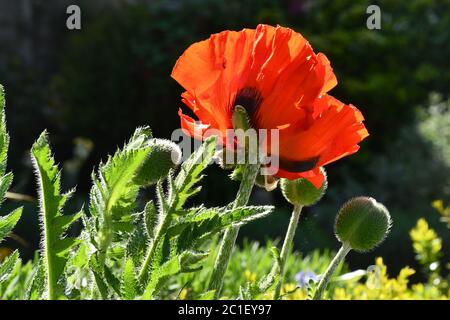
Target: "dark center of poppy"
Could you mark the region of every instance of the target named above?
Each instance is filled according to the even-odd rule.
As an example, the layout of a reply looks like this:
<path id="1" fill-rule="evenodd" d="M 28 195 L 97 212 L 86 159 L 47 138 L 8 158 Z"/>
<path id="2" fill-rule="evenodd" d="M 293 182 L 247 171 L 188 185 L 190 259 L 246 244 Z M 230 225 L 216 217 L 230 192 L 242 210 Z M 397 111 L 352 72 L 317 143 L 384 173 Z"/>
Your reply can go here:
<path id="1" fill-rule="evenodd" d="M 245 108 L 250 118 L 252 118 L 261 104 L 263 100 L 263 98 L 261 94 L 256 88 L 252 87 L 245 87 L 240 89 L 237 94 L 234 101 L 233 106 L 240 105 Z"/>
<path id="2" fill-rule="evenodd" d="M 310 159 L 300 161 L 284 159 L 280 158 L 279 161 L 279 166 L 284 170 L 291 172 L 303 172 L 311 170 L 315 168 L 319 160 L 319 157 L 315 157 Z"/>

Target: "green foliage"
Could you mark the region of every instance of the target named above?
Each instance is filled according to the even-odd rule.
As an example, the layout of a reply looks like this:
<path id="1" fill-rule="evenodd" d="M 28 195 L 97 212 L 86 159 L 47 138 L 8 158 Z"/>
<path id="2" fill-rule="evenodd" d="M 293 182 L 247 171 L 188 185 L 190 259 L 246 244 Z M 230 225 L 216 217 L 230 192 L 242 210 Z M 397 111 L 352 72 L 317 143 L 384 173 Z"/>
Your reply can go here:
<path id="1" fill-rule="evenodd" d="M 16 250 L 14 253 L 7 257 L 6 258 L 4 262 L 0 265 L 0 285 L 6 280 L 8 279 L 15 267 L 19 261 L 19 252 Z"/>
<path id="2" fill-rule="evenodd" d="M 431 247 L 435 248 L 433 255 L 427 255 L 429 258 L 423 266 L 428 279 L 422 283 L 412 282 L 410 278 L 416 271 L 409 267 L 403 267 L 396 277 L 390 277 L 382 258 L 376 258 L 371 270 L 356 270 L 351 273 L 345 263 L 339 267 L 331 281 L 326 295 L 327 299 L 379 300 L 388 299 L 450 299 L 450 294 L 448 282 L 440 268 L 438 272 L 429 269 L 430 264 L 439 265 L 441 248 L 435 244 L 439 239 L 422 218 L 411 232 L 413 235 L 413 248 L 416 252 L 419 244 L 426 252 Z M 251 289 L 257 288 L 259 283 L 258 279 L 262 279 L 270 272 L 273 261 L 270 253 L 272 246 L 270 242 L 261 247 L 258 243 L 244 242 L 243 246 L 236 249 L 231 259 L 225 283 L 225 294 L 223 298 L 232 299 L 249 293 Z M 282 299 L 293 300 L 307 300 L 309 295 L 313 295 L 317 284 L 311 280 L 307 287 L 302 283 L 296 283 L 296 274 L 301 271 L 313 272 L 317 275 L 323 273 L 331 261 L 333 255 L 330 251 L 321 252 L 316 250 L 310 254 L 303 256 L 296 253 L 288 258 L 286 265 L 286 282 L 282 290 Z M 192 275 L 180 275 L 174 279 L 172 286 L 179 288 L 179 299 L 197 299 L 203 289 L 202 279 L 208 275 L 204 270 L 200 271 Z M 261 299 L 269 299 L 273 298 L 271 288 L 265 293 L 257 296 Z M 211 268 L 214 261 L 209 258 L 204 265 L 206 269 Z M 170 293 L 166 291 L 166 298 L 174 298 Z M 420 263 L 422 258 L 418 254 L 417 258 Z M 244 287 L 240 287 L 242 283 L 245 283 Z"/>
<path id="3" fill-rule="evenodd" d="M 64 292 L 60 280 L 70 254 L 70 250 L 74 248 L 80 240 L 75 238 L 66 236 L 66 232 L 71 225 L 80 218 L 81 212 L 74 215 L 63 215 L 63 208 L 67 201 L 72 196 L 73 190 L 61 195 L 60 186 L 61 175 L 52 156 L 47 137 L 47 133 L 43 132 L 31 149 L 31 154 L 36 173 L 39 189 L 39 201 L 42 229 L 42 257 L 46 274 L 47 295 L 49 299 L 57 299 Z"/>
<path id="4" fill-rule="evenodd" d="M 146 290 L 145 297 L 151 296 L 158 287 L 158 283 L 167 277 L 167 273 L 174 272 L 178 272 L 176 267 L 178 259 L 170 254 L 174 252 L 181 254 L 178 248 L 171 248 L 171 243 L 176 243 L 172 238 L 178 234 L 168 232 L 172 223 L 176 223 L 186 212 L 182 210 L 184 205 L 188 198 L 200 191 L 200 187 L 195 186 L 201 180 L 203 171 L 211 162 L 215 152 L 216 138 L 212 137 L 205 141 L 203 145 L 186 160 L 181 166 L 180 171 L 175 179 L 170 174 L 168 178 L 168 189 L 165 195 L 162 185 L 158 184 L 156 189 L 157 193 L 158 207 L 157 213 L 152 203 L 147 204 L 145 212 L 145 218 L 148 235 L 154 235 L 150 239 L 145 259 L 140 269 L 139 275 L 140 283 L 145 282 L 148 278 L 149 265 L 152 265 L 153 269 L 157 266 L 162 268 L 161 276 L 152 275 Z M 183 249 L 190 249 L 190 246 L 184 243 Z M 157 216 L 157 224 L 155 222 Z M 171 261 L 169 264 L 167 260 Z"/>
<path id="5" fill-rule="evenodd" d="M 83 210 L 75 214 L 65 214 L 67 201 L 74 192 L 61 193 L 61 174 L 51 153 L 46 132 L 42 133 L 30 151 L 38 181 L 40 215 L 42 223 L 42 251 L 25 264 L 16 250 L 0 264 L 0 299 L 127 299 L 212 299 L 215 292 L 206 290 L 210 272 L 213 267 L 218 235 L 231 226 L 240 226 L 265 217 L 274 209 L 269 206 L 243 206 L 234 208 L 231 203 L 221 207 L 189 206 L 192 197 L 200 191 L 200 183 L 216 154 L 216 137 L 209 138 L 177 169 L 163 170 L 153 177 L 144 169 L 160 140 L 152 138 L 149 128 L 137 128 L 131 139 L 93 173 L 93 184 L 87 213 Z M 409 285 L 408 280 L 415 270 L 404 268 L 396 279 L 388 278 L 386 267 L 380 258 L 375 261 L 381 272 L 378 277 L 363 269 L 348 273 L 346 264 L 339 266 L 326 297 L 335 299 L 388 298 L 448 298 L 448 281 L 442 273 L 440 266 L 442 242 L 424 221 L 420 221 L 411 233 L 414 249 L 428 279 L 427 283 Z M 271 242 L 262 248 L 256 243 L 245 243 L 242 249 L 236 249 L 230 262 L 222 298 L 269 299 L 273 297 L 273 288 L 280 276 L 280 255 Z M 307 299 L 307 287 L 315 289 L 314 282 L 294 284 L 297 271 L 311 271 L 315 274 L 323 273 L 332 258 L 331 252 L 316 251 L 304 256 L 296 254 L 289 256 L 285 264 L 286 285 L 282 289 L 282 299 Z M 0 127 L 0 199 L 4 197 L 12 182 L 12 174 L 5 174 L 6 160 L 7 136 L 3 115 Z M 6 236 L 20 219 L 21 208 L 0 218 L 0 236 Z M 148 186 L 148 178 L 155 182 L 155 198 L 141 204 L 139 192 Z M 81 217 L 83 221 L 81 232 L 75 233 L 71 226 Z M 381 283 L 381 287 L 373 287 L 373 283 Z M 1 108 L 5 99 L 1 94 Z"/>
<path id="6" fill-rule="evenodd" d="M 270 292 L 268 291 L 274 288 L 272 287 L 276 284 L 280 277 L 281 264 L 280 253 L 276 247 L 272 247 L 271 250 L 273 257 L 273 262 L 274 266 L 268 275 L 264 276 L 257 282 L 247 282 L 244 287 L 240 287 L 240 293 L 239 298 L 245 300 L 252 300 L 261 298 Z"/>
<path id="7" fill-rule="evenodd" d="M 91 235 L 94 245 L 99 251 L 101 257 L 101 261 L 104 261 L 106 252 L 113 241 L 118 241 L 117 236 L 124 232 L 130 232 L 133 228 L 134 219 L 133 214 L 136 207 L 136 198 L 141 187 L 134 179 L 137 175 L 152 149 L 151 138 L 151 130 L 147 127 L 137 129 L 131 139 L 122 149 L 117 151 L 114 156 L 109 156 L 106 163 L 101 163 L 97 174 L 92 175 L 93 184 L 90 195 L 90 210 L 91 218 L 85 221 L 90 225 L 87 229 L 91 230 Z"/>
<path id="8" fill-rule="evenodd" d="M 45 287 L 45 281 L 46 283 L 44 265 L 40 259 L 36 261 L 38 262 L 33 262 L 32 269 L 28 278 L 25 282 L 25 290 L 24 299 L 33 300 L 39 300 L 44 293 Z M 29 266 L 31 267 L 31 263 Z"/>
<path id="9" fill-rule="evenodd" d="M 202 187 L 193 187 L 204 177 L 202 174 L 203 170 L 209 165 L 213 158 L 216 148 L 216 139 L 212 137 L 205 141 L 203 145 L 187 159 L 187 161 L 182 164 L 181 169 L 174 182 L 174 186 L 176 191 L 174 195 L 173 206 L 175 210 L 179 210 L 184 205 L 188 198 L 194 195 L 200 191 Z"/>
<path id="10" fill-rule="evenodd" d="M 0 205 L 4 200 L 4 198 L 12 182 L 13 177 L 12 173 L 5 174 L 7 162 L 7 155 L 9 143 L 9 136 L 6 130 L 5 109 L 5 97 L 4 93 L 3 86 L 0 85 Z M 2 217 L 0 215 L 0 243 L 8 233 L 14 228 L 21 216 L 22 208 L 18 208 L 11 213 L 7 215 Z"/>
<path id="11" fill-rule="evenodd" d="M 210 239 L 231 225 L 241 225 L 266 216 L 274 208 L 266 206 L 209 208 L 202 206 L 185 209 L 186 201 L 200 190 L 199 182 L 204 176 L 203 172 L 212 161 L 215 154 L 216 138 L 211 137 L 183 163 L 177 175 L 171 170 L 155 178 L 149 176 L 149 170 L 145 167 L 155 153 L 161 151 L 156 146 L 166 143 L 152 138 L 149 128 L 138 128 L 125 146 L 101 164 L 93 178 L 89 209 L 89 213 L 79 212 L 73 215 L 63 215 L 64 206 L 74 191 L 64 194 L 60 190 L 61 175 L 51 154 L 46 132 L 42 133 L 31 149 L 31 154 L 38 180 L 42 227 L 42 255 L 23 267 L 17 251 L 0 264 L 0 294 L 7 298 L 40 299 L 44 298 L 55 299 L 63 298 L 78 299 L 153 299 L 161 296 L 161 292 L 170 279 L 180 274 L 197 272 L 203 268 L 202 263 L 209 256 L 208 243 Z M 139 191 L 148 185 L 148 179 L 157 180 L 156 191 L 156 207 L 151 199 L 139 213 Z M 5 234 L 11 230 L 20 216 L 19 209 L 0 220 L 1 232 Z M 84 227 L 78 237 L 68 237 L 68 228 L 82 216 Z M 5 179 L 7 186 L 0 189 L 4 194 L 11 181 L 12 175 L 7 175 Z M 202 293 L 198 297 L 207 298 L 208 293 Z"/>
<path id="12" fill-rule="evenodd" d="M 126 262 L 124 268 L 122 275 L 121 284 L 121 295 L 123 299 L 128 300 L 132 300 L 137 296 L 138 292 L 138 282 L 133 261 L 130 257 Z"/>
<path id="13" fill-rule="evenodd" d="M 208 256 L 207 245 L 208 240 L 216 234 L 224 230 L 231 225 L 240 225 L 265 216 L 271 212 L 273 208 L 264 206 L 258 207 L 240 207 L 235 209 L 194 207 L 189 209 L 183 208 L 187 200 L 200 191 L 199 182 L 203 177 L 203 172 L 212 161 L 216 151 L 216 137 L 211 137 L 183 163 L 178 174 L 174 179 L 170 174 L 167 183 L 167 190 L 165 194 L 161 184 L 157 186 L 157 197 L 158 209 L 151 203 L 147 204 L 144 211 L 147 233 L 150 237 L 149 244 L 144 262 L 140 267 L 139 280 L 142 285 L 146 283 L 142 298 L 146 299 L 157 297 L 163 285 L 171 276 L 198 271 L 203 267 L 198 264 Z"/>
<path id="14" fill-rule="evenodd" d="M 247 297 L 251 297 L 262 299 L 272 299 L 274 286 L 277 279 L 279 270 L 272 267 L 277 264 L 279 255 L 272 242 L 267 242 L 265 246 L 255 242 L 245 241 L 241 247 L 236 247 L 231 258 L 225 280 L 223 290 L 222 299 L 231 299 Z M 285 266 L 285 272 L 286 286 L 282 293 L 283 298 L 288 298 L 292 295 L 285 295 L 289 292 L 297 288 L 295 277 L 298 272 L 302 270 L 309 270 L 320 273 L 325 270 L 332 258 L 332 252 L 327 250 L 323 251 L 316 250 L 313 252 L 304 256 L 296 252 L 288 257 Z M 198 299 L 205 290 L 205 283 L 209 277 L 209 273 L 214 264 L 214 254 L 211 254 L 203 263 L 204 268 L 192 274 L 180 274 L 171 280 L 168 284 L 175 289 L 171 291 L 165 290 L 164 293 L 166 298 L 174 298 L 174 293 L 185 299 Z M 344 264 L 337 272 L 338 275 L 345 273 L 349 268 Z M 211 249 L 213 252 L 218 249 L 213 245 Z"/>
<path id="15" fill-rule="evenodd" d="M 20 218 L 22 212 L 21 208 L 15 210 L 11 213 L 3 217 L 0 217 L 0 241 L 14 228 Z M 3 181 L 0 181 L 1 186 Z"/>
<path id="16" fill-rule="evenodd" d="M 6 129 L 5 110 L 5 97 L 3 87 L 4 86 L 0 85 L 0 204 L 3 203 L 6 194 L 12 182 L 13 177 L 12 173 L 5 174 L 7 162 L 7 155 L 9 143 L 9 136 Z M 14 271 L 20 263 L 19 254 L 16 250 L 11 256 L 6 258 L 0 265 L 0 297 L 5 294 L 4 291 L 4 287 Z M 22 208 L 18 208 L 5 216 L 0 216 L 0 242 L 11 232 L 21 217 L 22 212 Z"/>

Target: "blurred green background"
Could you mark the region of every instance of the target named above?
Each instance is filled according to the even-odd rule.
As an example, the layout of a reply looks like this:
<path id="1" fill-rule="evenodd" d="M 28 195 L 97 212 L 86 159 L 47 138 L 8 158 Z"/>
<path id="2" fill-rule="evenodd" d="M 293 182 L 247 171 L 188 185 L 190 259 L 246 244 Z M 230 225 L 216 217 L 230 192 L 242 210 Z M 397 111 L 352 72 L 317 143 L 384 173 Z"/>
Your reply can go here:
<path id="1" fill-rule="evenodd" d="M 183 105 L 180 100 L 182 89 L 169 77 L 175 61 L 190 44 L 226 29 L 254 28 L 258 23 L 279 24 L 300 32 L 310 41 L 316 52 L 323 51 L 332 62 L 339 84 L 331 93 L 342 101 L 356 105 L 362 110 L 371 136 L 362 143 L 360 152 L 328 166 L 329 189 L 325 197 L 318 205 L 305 210 L 296 239 L 296 248 L 308 252 L 315 248 L 338 249 L 333 233 L 335 211 L 351 196 L 371 195 L 390 208 L 394 223 L 391 234 L 385 243 L 374 252 L 365 255 L 351 254 L 348 260 L 352 268 L 364 267 L 373 262 L 375 256 L 383 256 L 391 271 L 396 272 L 404 265 L 416 266 L 408 233 L 419 217 L 425 217 L 444 240 L 444 259 L 449 261 L 450 235 L 430 203 L 437 198 L 450 202 L 450 1 L 416 0 L 403 1 L 321 0 L 288 0 L 284 1 L 254 0 L 78 1 L 0 0 L 0 81 L 5 87 L 7 95 L 7 117 L 11 140 L 9 166 L 15 175 L 14 192 L 35 197 L 35 183 L 29 157 L 29 147 L 45 127 L 49 129 L 56 158 L 63 166 L 64 188 L 77 187 L 77 196 L 72 202 L 72 210 L 78 209 L 87 198 L 92 168 L 124 142 L 138 125 L 150 125 L 156 136 L 170 138 L 171 132 L 180 126 L 176 110 Z M 272 216 L 243 228 L 239 237 L 262 241 L 281 238 L 286 231 L 290 210 L 278 189 L 271 194 L 259 189 L 254 191 L 252 202 L 276 204 L 277 210 Z M 38 246 L 39 232 L 35 202 L 25 202 L 26 211 L 13 237 L 1 245 L 20 248 L 23 257 L 30 257 Z M 238 185 L 228 179 L 227 172 L 212 167 L 205 182 L 207 186 L 195 200 L 210 205 L 226 204 L 234 198 Z M 69 4 L 79 4 L 82 14 L 82 29 L 71 31 L 66 28 L 66 9 Z M 381 7 L 381 30 L 368 30 L 366 8 L 373 3 Z M 20 206 L 21 201 L 8 201 L 7 206 Z"/>

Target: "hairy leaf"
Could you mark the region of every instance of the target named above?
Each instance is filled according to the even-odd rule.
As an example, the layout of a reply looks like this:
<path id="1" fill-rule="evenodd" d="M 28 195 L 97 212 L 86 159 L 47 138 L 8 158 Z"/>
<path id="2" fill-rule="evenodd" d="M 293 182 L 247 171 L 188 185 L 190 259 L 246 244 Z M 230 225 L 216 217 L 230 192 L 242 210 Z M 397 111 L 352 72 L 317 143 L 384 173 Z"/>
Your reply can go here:
<path id="1" fill-rule="evenodd" d="M 105 252 L 113 240 L 114 233 L 119 232 L 131 232 L 133 229 L 133 224 L 134 218 L 132 214 L 136 206 L 136 199 L 141 186 L 133 180 L 152 148 L 151 141 L 151 133 L 149 128 L 145 127 L 136 129 L 133 136 L 130 140 L 122 149 L 117 151 L 114 156 L 108 158 L 106 163 L 100 165 L 97 175 L 93 175 L 93 185 L 90 195 L 90 213 L 96 220 L 94 224 L 97 232 L 95 244 L 101 252 Z"/>
<path id="2" fill-rule="evenodd" d="M 66 237 L 66 232 L 69 226 L 79 218 L 80 214 L 73 216 L 65 216 L 61 213 L 66 202 L 70 197 L 73 191 L 65 194 L 61 194 L 60 187 L 60 173 L 51 154 L 46 132 L 44 131 L 39 138 L 34 144 L 31 151 L 31 155 L 38 182 L 39 190 L 39 196 L 40 216 L 42 231 L 42 254 L 43 262 L 46 273 L 47 294 L 49 299 L 57 299 L 59 295 L 63 293 L 63 289 L 59 281 L 59 279 L 63 272 L 68 259 L 70 250 L 80 241 L 74 238 Z"/>
<path id="3" fill-rule="evenodd" d="M 11 274 L 16 265 L 20 261 L 19 256 L 19 252 L 15 249 L 14 253 L 4 259 L 6 260 L 1 264 L 0 265 L 0 284 L 1 284 L 7 280 Z"/>
<path id="4" fill-rule="evenodd" d="M 205 140 L 198 150 L 195 151 L 182 165 L 180 171 L 174 181 L 174 186 L 176 193 L 173 205 L 174 210 L 180 210 L 188 199 L 190 197 L 199 192 L 201 187 L 193 188 L 203 177 L 202 172 L 211 162 L 215 154 L 217 138 L 213 136 Z"/>
<path id="5" fill-rule="evenodd" d="M 31 277 L 27 280 L 26 285 L 25 299 L 32 300 L 39 300 L 44 293 L 45 283 L 45 271 L 44 266 L 40 258 L 35 265 L 33 269 Z"/>
<path id="6" fill-rule="evenodd" d="M 208 238 L 214 234 L 222 231 L 231 225 L 242 225 L 256 219 L 267 216 L 274 208 L 270 206 L 246 206 L 234 209 L 216 208 L 204 209 L 202 208 L 195 212 L 192 212 L 176 223 L 173 223 L 167 232 L 167 237 L 172 237 L 179 236 L 178 241 L 178 250 L 182 250 L 191 249 L 198 245 L 206 238 Z"/>
<path id="7" fill-rule="evenodd" d="M 260 299 L 264 294 L 269 292 L 277 283 L 280 277 L 280 270 L 281 262 L 279 250 L 275 247 L 271 247 L 271 252 L 273 257 L 274 265 L 270 273 L 257 282 L 247 282 L 244 286 L 240 288 L 240 293 L 239 298 L 242 300 L 249 300 Z"/>
<path id="8" fill-rule="evenodd" d="M 127 258 L 124 269 L 122 274 L 121 285 L 120 290 L 122 298 L 126 300 L 133 300 L 137 296 L 138 292 L 138 283 L 135 271 L 135 267 L 132 258 Z"/>
<path id="9" fill-rule="evenodd" d="M 0 243 L 8 233 L 14 228 L 21 216 L 22 212 L 22 208 L 18 208 L 9 214 L 0 218 Z"/>
<path id="10" fill-rule="evenodd" d="M 5 99 L 4 90 L 2 85 L 0 85 L 0 204 L 3 203 L 5 195 L 9 188 L 12 182 L 13 177 L 12 173 L 5 174 L 6 170 L 7 162 L 7 155 L 9 143 L 9 136 L 6 129 L 5 110 Z M 22 212 L 22 208 L 18 208 L 8 215 L 0 217 L 0 243 L 6 235 L 14 228 L 20 218 Z"/>

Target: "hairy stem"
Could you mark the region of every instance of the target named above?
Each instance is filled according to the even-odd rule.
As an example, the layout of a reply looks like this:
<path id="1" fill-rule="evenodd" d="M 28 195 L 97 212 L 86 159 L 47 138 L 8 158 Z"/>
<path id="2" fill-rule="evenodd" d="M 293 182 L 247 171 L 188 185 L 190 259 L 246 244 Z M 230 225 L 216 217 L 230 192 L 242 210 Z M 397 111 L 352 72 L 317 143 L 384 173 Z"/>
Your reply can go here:
<path id="1" fill-rule="evenodd" d="M 166 214 L 163 219 L 159 226 L 155 236 L 153 240 L 151 242 L 149 247 L 144 261 L 139 272 L 138 278 L 140 283 L 142 283 L 146 281 L 148 270 L 150 264 L 153 259 L 156 249 L 163 235 L 165 230 L 167 229 L 166 226 L 171 222 L 169 221 L 170 215 Z"/>
<path id="2" fill-rule="evenodd" d="M 274 300 L 279 299 L 282 285 L 283 284 L 284 270 L 285 264 L 292 247 L 293 240 L 303 206 L 299 205 L 295 205 L 292 213 L 287 232 L 284 241 L 282 248 L 280 260 L 281 260 L 280 271 L 280 278 L 277 284 L 274 295 Z"/>
<path id="3" fill-rule="evenodd" d="M 233 248 L 240 228 L 236 226 L 231 226 L 226 230 L 217 255 L 209 284 L 209 290 L 215 290 L 215 299 L 219 298 L 223 283 L 224 276 L 227 269 Z M 233 205 L 233 209 L 247 205 L 257 175 L 260 167 L 260 164 L 247 164 L 245 168 L 244 173 L 237 196 Z"/>
<path id="4" fill-rule="evenodd" d="M 313 300 L 320 300 L 330 280 L 336 269 L 339 265 L 344 259 L 351 249 L 350 245 L 346 243 L 343 243 L 342 246 L 333 259 L 329 265 L 327 269 L 323 275 L 315 292 L 313 298 Z"/>
<path id="5" fill-rule="evenodd" d="M 47 290 L 48 300 L 57 300 L 57 290 L 56 286 L 57 280 L 56 274 L 53 270 L 54 263 L 52 255 L 49 252 L 49 248 L 51 248 L 51 244 L 49 236 L 50 232 L 50 227 L 46 218 L 43 220 L 44 228 L 44 241 L 45 245 L 44 252 L 44 263 L 46 268 L 47 278 Z M 42 202 L 45 203 L 45 199 L 42 199 Z"/>

